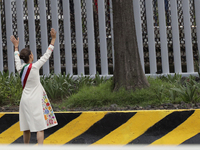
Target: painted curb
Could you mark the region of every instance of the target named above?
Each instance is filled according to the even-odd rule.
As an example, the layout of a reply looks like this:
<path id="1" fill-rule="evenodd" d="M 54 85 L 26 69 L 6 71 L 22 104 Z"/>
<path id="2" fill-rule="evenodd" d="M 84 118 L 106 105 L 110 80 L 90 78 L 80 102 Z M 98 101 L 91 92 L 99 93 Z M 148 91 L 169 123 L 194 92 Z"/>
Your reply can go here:
<path id="1" fill-rule="evenodd" d="M 105 144 L 114 144 L 125 145 L 138 144 L 159 145 L 163 145 L 200 144 L 200 108 L 195 110 L 152 110 L 130 111 L 103 111 L 69 112 L 59 112 L 55 113 L 58 123 L 58 125 L 49 129 L 45 130 L 45 137 L 44 144 L 59 144 L 63 145 L 68 144 L 90 144 L 94 145 Z M 0 115 L 0 144 L 14 144 L 23 143 L 23 132 L 19 132 L 19 124 L 18 113 L 14 113 L 2 112 Z M 32 133 L 31 139 L 30 143 L 35 144 L 37 143 L 36 138 L 36 133 Z"/>

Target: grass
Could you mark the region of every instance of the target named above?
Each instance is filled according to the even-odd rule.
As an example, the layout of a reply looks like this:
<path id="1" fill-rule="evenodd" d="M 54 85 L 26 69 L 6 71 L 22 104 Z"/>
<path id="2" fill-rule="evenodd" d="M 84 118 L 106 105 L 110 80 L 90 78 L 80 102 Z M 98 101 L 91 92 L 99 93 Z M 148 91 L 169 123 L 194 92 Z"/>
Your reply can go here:
<path id="1" fill-rule="evenodd" d="M 148 81 L 150 84 L 149 88 L 139 89 L 132 91 L 127 91 L 122 88 L 118 92 L 113 92 L 113 82 L 112 78 L 108 79 L 99 76 L 98 74 L 93 78 L 81 76 L 75 79 L 73 76 L 62 74 L 57 75 L 41 76 L 41 82 L 46 91 L 49 98 L 53 106 L 55 106 L 61 109 L 64 107 L 65 109 L 72 108 L 82 108 L 86 109 L 94 107 L 102 107 L 111 106 L 112 104 L 116 104 L 120 107 L 133 106 L 141 106 L 143 107 L 151 105 L 158 106 L 167 103 L 176 104 L 184 102 L 187 103 L 196 103 L 200 102 L 200 83 L 196 82 L 196 78 L 191 76 L 188 78 L 184 78 L 180 75 L 178 75 L 155 78 L 148 77 Z M 20 100 L 22 91 L 20 79 L 19 74 L 0 73 L 0 106 L 9 105 L 7 106 L 19 105 Z"/>
<path id="2" fill-rule="evenodd" d="M 78 93 L 74 94 L 64 101 L 63 105 L 67 108 L 76 108 L 80 107 L 84 108 L 99 107 L 109 106 L 116 103 L 119 107 L 132 106 L 142 106 L 142 107 L 150 105 L 159 105 L 167 103 L 171 103 L 174 104 L 183 102 L 190 103 L 194 103 L 199 102 L 199 96 L 200 84 L 193 80 L 189 82 L 187 80 L 181 81 L 182 79 L 180 75 L 177 75 L 172 78 L 171 76 L 159 78 L 153 78 L 149 77 L 148 80 L 150 84 L 150 87 L 143 89 L 138 89 L 134 91 L 127 91 L 123 88 L 116 92 L 112 92 L 113 83 L 112 78 L 105 83 L 100 84 L 97 86 L 88 86 L 86 85 L 81 88 Z M 189 83 L 192 82 L 193 84 Z M 192 77 L 188 78 L 189 79 Z"/>
<path id="3" fill-rule="evenodd" d="M 73 94 L 77 93 L 82 86 L 88 85 L 95 86 L 107 81 L 104 77 L 101 77 L 97 74 L 93 79 L 88 76 L 83 76 L 83 75 L 77 78 L 75 78 L 72 76 L 63 74 L 55 75 L 52 74 L 48 76 L 41 76 L 40 79 L 41 83 L 43 86 L 49 98 L 53 103 L 57 103 L 68 98 L 69 97 Z M 13 72 L 10 76 L 8 72 L 5 72 L 1 73 L 0 71 L 0 106 L 5 105 L 19 105 L 20 100 L 22 92 L 21 80 L 18 74 L 13 74 Z"/>

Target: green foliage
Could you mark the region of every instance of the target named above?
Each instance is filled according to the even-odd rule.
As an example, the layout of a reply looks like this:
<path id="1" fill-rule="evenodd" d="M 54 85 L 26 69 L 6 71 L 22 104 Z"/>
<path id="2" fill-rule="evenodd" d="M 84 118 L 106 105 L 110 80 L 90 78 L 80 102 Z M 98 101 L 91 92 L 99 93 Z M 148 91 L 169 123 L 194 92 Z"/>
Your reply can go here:
<path id="1" fill-rule="evenodd" d="M 159 78 L 163 80 L 161 81 L 164 81 L 172 83 L 180 83 L 182 77 L 183 76 L 175 73 L 172 77 L 172 75 L 162 76 Z"/>
<path id="2" fill-rule="evenodd" d="M 62 99 L 67 97 L 69 96 L 76 91 L 75 84 L 72 76 L 63 74 L 64 75 L 58 74 L 60 75 L 56 75 L 42 76 L 40 79 L 41 83 L 46 91 L 49 98 L 54 101 L 58 99 Z"/>
<path id="3" fill-rule="evenodd" d="M 65 106 L 66 108 L 73 107 L 98 107 L 109 106 L 113 104 L 123 107 L 128 105 L 133 106 L 159 105 L 165 103 L 179 103 L 183 101 L 187 103 L 195 103 L 200 101 L 199 97 L 200 93 L 200 83 L 196 82 L 196 77 L 191 76 L 187 78 L 183 77 L 180 75 L 169 76 L 154 78 L 148 77 L 148 81 L 150 85 L 148 88 L 141 89 L 137 89 L 134 91 L 127 91 L 123 88 L 116 92 L 112 92 L 113 86 L 113 78 L 108 79 L 101 76 L 97 73 L 93 78 L 90 76 L 84 76 L 82 75 L 76 78 L 70 75 L 60 74 L 58 75 L 52 74 L 48 76 L 40 76 L 41 83 L 46 91 L 49 98 L 53 103 L 52 105 L 56 105 L 58 107 Z M 0 105 L 17 105 L 19 104 L 22 92 L 22 88 L 20 78 L 18 74 L 10 74 L 10 76 L 8 72 L 0 73 Z M 63 103 L 60 102 L 63 101 Z"/>
<path id="4" fill-rule="evenodd" d="M 71 107 L 75 107 L 73 106 L 80 107 L 99 106 L 107 105 L 107 101 L 110 101 L 110 95 L 107 95 L 111 93 L 111 89 L 109 88 L 110 82 L 106 82 L 105 84 L 101 84 L 97 86 L 92 86 L 84 85 L 77 94 L 73 94 L 67 101 L 67 104 L 68 106 L 71 105 Z"/>
<path id="5" fill-rule="evenodd" d="M 180 95 L 183 101 L 186 102 L 196 102 L 200 99 L 198 91 L 199 91 L 199 85 L 200 84 L 196 83 L 197 82 L 193 80 L 189 80 L 185 82 L 185 85 L 183 85 L 178 88 L 172 88 L 172 90 L 177 92 L 181 94 Z"/>
<path id="6" fill-rule="evenodd" d="M 173 87 L 172 83 L 164 82 L 160 79 L 149 78 L 149 83 L 152 85 L 148 88 L 142 89 L 138 89 L 133 92 L 133 91 L 129 92 L 124 89 L 123 88 L 116 92 L 113 92 L 112 89 L 113 82 L 112 79 L 110 79 L 104 83 L 104 82 L 100 84 L 97 86 L 84 86 L 80 89 L 78 93 L 74 94 L 70 97 L 68 98 L 64 104 L 67 107 L 100 107 L 113 104 L 116 104 L 120 106 L 133 105 L 141 105 L 160 104 L 166 102 L 168 102 L 170 98 L 170 94 L 169 89 Z"/>
<path id="7" fill-rule="evenodd" d="M 93 79 L 89 76 L 85 76 L 81 75 L 80 77 L 76 78 L 68 74 L 69 75 L 61 74 L 57 75 L 53 74 L 48 75 L 50 76 L 42 76 L 40 77 L 41 83 L 46 91 L 49 98 L 54 102 L 58 101 L 59 100 L 66 99 L 72 95 L 73 94 L 78 92 L 81 87 L 86 86 L 96 86 L 106 81 L 106 77 L 101 77 L 98 73 Z M 7 105 L 5 104 L 13 105 L 17 105 L 19 104 L 22 92 L 22 88 L 20 79 L 19 74 L 15 74 L 11 73 L 10 76 L 8 72 L 0 72 L 0 105 Z"/>
<path id="8" fill-rule="evenodd" d="M 73 94 L 78 92 L 81 87 L 86 86 L 90 86 L 94 85 L 96 86 L 104 82 L 105 82 L 106 78 L 98 76 L 100 75 L 98 74 L 96 75 L 94 79 L 93 79 L 89 76 L 84 76 L 82 75 L 76 78 L 68 74 L 69 75 L 62 74 L 64 75 L 61 74 L 57 75 L 51 75 L 47 77 L 46 76 L 42 76 L 41 78 L 41 82 L 43 86 L 46 91 L 48 96 L 51 100 L 55 101 L 59 99 L 65 99 L 69 97 Z"/>
<path id="9" fill-rule="evenodd" d="M 22 88 L 20 78 L 18 74 L 16 74 L 16 75 L 12 73 L 11 72 L 10 76 L 8 72 L 5 72 L 1 73 L 0 71 L 0 105 L 5 104 L 18 105 L 20 101 L 22 90 Z"/>
<path id="10" fill-rule="evenodd" d="M 178 103 L 182 101 L 188 102 L 199 102 L 199 97 L 198 99 L 199 94 L 198 90 L 200 89 L 200 84 L 194 81 L 194 77 L 188 77 L 182 86 L 181 83 L 181 75 L 176 75 L 173 77 L 169 76 L 160 78 L 153 78 L 149 77 L 148 82 L 150 83 L 150 87 L 143 89 L 138 89 L 134 91 L 129 92 L 124 89 L 121 89 L 117 92 L 113 92 L 112 89 L 113 82 L 112 79 L 102 83 L 97 86 L 88 86 L 86 85 L 81 88 L 78 92 L 74 94 L 65 101 L 63 105 L 68 108 L 79 107 L 98 107 L 107 106 L 112 104 L 116 104 L 121 107 L 129 105 L 135 106 L 136 105 L 142 106 L 153 105 L 159 105 L 165 103 Z M 187 84 L 187 88 L 185 88 L 184 84 Z M 186 91 L 184 95 L 183 93 L 184 89 Z"/>
<path id="11" fill-rule="evenodd" d="M 94 80 L 95 85 L 99 85 L 106 82 L 106 77 L 101 76 L 103 77 L 101 77 L 97 71 L 97 75 L 96 73 Z"/>

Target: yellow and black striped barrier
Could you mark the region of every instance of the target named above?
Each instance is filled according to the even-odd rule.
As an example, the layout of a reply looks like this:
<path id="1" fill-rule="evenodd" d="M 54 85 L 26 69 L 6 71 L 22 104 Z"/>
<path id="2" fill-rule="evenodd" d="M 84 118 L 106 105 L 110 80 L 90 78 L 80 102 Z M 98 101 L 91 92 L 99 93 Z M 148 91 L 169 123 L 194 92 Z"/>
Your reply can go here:
<path id="1" fill-rule="evenodd" d="M 138 144 L 159 145 L 164 144 L 176 145 L 185 144 L 200 144 L 200 110 L 158 110 L 136 111 L 130 111 L 108 112 L 103 111 L 91 112 L 69 112 L 55 113 L 58 121 L 59 125 L 56 126 L 49 129 L 45 130 L 45 137 L 44 144 L 90 144 L 94 145 L 101 144 L 119 144 L 121 145 Z M 0 113 L 0 144 L 12 144 L 23 143 L 23 132 L 19 132 L 19 124 L 18 113 Z M 36 138 L 36 133 L 32 133 L 31 139 L 30 143 L 35 144 L 37 143 Z"/>

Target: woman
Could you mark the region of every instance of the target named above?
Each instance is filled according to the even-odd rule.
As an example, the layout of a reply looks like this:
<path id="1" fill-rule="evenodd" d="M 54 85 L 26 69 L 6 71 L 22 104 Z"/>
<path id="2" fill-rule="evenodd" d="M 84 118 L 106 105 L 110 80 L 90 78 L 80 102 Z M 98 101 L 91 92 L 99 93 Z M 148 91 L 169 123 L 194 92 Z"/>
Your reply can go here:
<path id="1" fill-rule="evenodd" d="M 48 48 L 46 52 L 37 62 L 33 63 L 34 57 L 32 53 L 29 49 L 25 48 L 20 51 L 20 56 L 19 53 L 18 48 L 19 42 L 19 38 L 17 39 L 12 35 L 10 39 L 14 45 L 15 49 L 14 56 L 15 54 L 15 62 L 16 68 L 19 74 L 20 74 L 23 90 L 22 94 L 19 108 L 19 112 L 20 130 L 23 131 L 23 135 L 24 143 L 28 144 L 30 140 L 31 132 L 37 132 L 37 138 L 38 144 L 43 144 L 44 136 L 44 130 L 50 127 L 57 125 L 57 121 L 44 89 L 40 82 L 40 78 L 39 71 L 40 69 L 49 58 L 54 48 L 54 45 L 56 37 L 56 31 L 52 28 L 50 32 L 52 38 L 51 43 Z M 24 62 L 22 65 L 20 60 L 21 58 Z"/>

